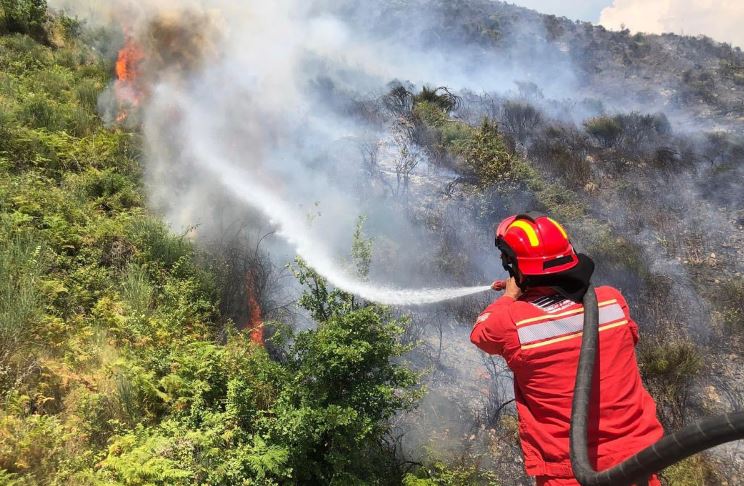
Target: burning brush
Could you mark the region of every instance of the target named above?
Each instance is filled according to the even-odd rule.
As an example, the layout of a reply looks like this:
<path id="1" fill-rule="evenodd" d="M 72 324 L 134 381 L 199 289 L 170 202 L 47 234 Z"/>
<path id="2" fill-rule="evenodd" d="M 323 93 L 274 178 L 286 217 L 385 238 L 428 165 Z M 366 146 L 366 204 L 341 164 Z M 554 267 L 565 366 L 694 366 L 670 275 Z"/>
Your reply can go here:
<path id="1" fill-rule="evenodd" d="M 262 311 L 257 294 L 254 275 L 252 271 L 248 273 L 245 281 L 246 285 L 247 303 L 249 318 L 244 328 L 250 329 L 250 335 L 251 341 L 264 346 L 264 325 L 262 315 Z"/>
<path id="2" fill-rule="evenodd" d="M 144 60 L 144 53 L 139 44 L 135 41 L 133 36 L 129 32 L 126 36 L 125 44 L 119 52 L 116 63 L 116 80 L 114 86 L 118 108 L 118 112 L 116 118 L 116 123 L 122 123 L 128 119 L 131 112 L 137 108 L 141 103 L 144 97 L 144 88 L 141 84 L 141 66 Z"/>
<path id="3" fill-rule="evenodd" d="M 159 80 L 167 76 L 171 81 L 185 78 L 202 67 L 205 59 L 216 57 L 216 42 L 220 37 L 221 30 L 217 26 L 217 22 L 209 14 L 190 11 L 170 11 L 160 13 L 155 17 L 141 22 L 125 23 L 123 28 L 124 43 L 118 53 L 115 68 L 116 79 L 111 89 L 107 90 L 100 101 L 100 105 L 105 111 L 104 115 L 110 123 L 134 125 L 138 124 L 138 111 L 145 103 L 150 93 L 150 87 L 154 86 Z"/>

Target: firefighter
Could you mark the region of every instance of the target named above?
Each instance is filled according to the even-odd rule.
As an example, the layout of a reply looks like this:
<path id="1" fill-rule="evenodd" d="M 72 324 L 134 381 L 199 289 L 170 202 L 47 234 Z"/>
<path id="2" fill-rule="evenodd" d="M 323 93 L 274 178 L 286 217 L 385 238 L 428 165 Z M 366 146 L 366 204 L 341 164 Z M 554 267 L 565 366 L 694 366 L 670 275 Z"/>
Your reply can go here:
<path id="1" fill-rule="evenodd" d="M 496 246 L 501 252 L 502 263 L 511 276 L 505 285 L 504 293 L 481 313 L 471 333 L 471 341 L 485 352 L 502 356 L 513 372 L 515 400 L 519 418 L 519 432 L 527 475 L 536 476 L 537 486 L 579 485 L 573 477 L 569 454 L 569 432 L 574 383 L 580 350 L 583 321 L 582 301 L 595 265 L 588 256 L 575 252 L 563 227 L 551 218 L 536 212 L 507 217 L 496 229 Z M 608 286 L 596 287 L 599 310 L 599 330 L 600 342 L 589 422 L 589 452 L 596 468 L 603 470 L 622 461 L 661 438 L 664 431 L 657 418 L 655 402 L 643 386 L 636 361 L 635 348 L 639 338 L 638 326 L 631 318 L 627 304 L 620 291 Z M 658 479 L 653 475 L 648 484 L 659 485 Z M 494 288 L 501 291 L 502 286 L 495 281 Z"/>

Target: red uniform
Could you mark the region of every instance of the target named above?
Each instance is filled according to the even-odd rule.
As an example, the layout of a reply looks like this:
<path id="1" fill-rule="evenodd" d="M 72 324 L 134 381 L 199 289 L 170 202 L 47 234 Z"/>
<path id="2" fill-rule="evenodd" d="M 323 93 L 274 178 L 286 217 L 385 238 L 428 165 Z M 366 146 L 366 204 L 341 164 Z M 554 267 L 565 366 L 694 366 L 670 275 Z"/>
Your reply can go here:
<path id="1" fill-rule="evenodd" d="M 569 455 L 569 434 L 571 409 L 583 322 L 583 306 L 560 296 L 550 289 L 532 289 L 516 301 L 506 296 L 497 299 L 480 315 L 471 334 L 471 341 L 485 352 L 503 356 L 514 374 L 515 399 L 519 418 L 519 431 L 527 474 L 538 477 L 538 484 L 574 484 Z M 596 468 L 605 469 L 622 461 L 661 438 L 664 431 L 656 416 L 655 403 L 642 384 L 636 360 L 635 345 L 638 340 L 638 325 L 631 319 L 626 301 L 617 289 L 605 286 L 596 289 L 599 306 L 600 344 L 589 421 L 589 452 Z M 659 484 L 655 477 L 649 484 Z"/>

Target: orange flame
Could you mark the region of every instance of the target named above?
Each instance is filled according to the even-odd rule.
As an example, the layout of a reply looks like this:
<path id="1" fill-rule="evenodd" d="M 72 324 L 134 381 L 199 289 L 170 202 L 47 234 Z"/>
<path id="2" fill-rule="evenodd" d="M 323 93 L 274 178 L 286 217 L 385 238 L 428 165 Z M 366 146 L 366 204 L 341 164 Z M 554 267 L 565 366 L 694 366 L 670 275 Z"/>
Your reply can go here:
<path id="1" fill-rule="evenodd" d="M 264 325 L 262 317 L 262 311 L 255 291 L 254 278 L 253 273 L 250 271 L 246 279 L 246 287 L 248 306 L 249 319 L 246 327 L 250 329 L 250 338 L 252 342 L 259 344 L 262 346 L 264 345 Z"/>
<path id="2" fill-rule="evenodd" d="M 127 35 L 124 45 L 118 54 L 115 69 L 117 79 L 115 85 L 116 96 L 120 107 L 116 120 L 121 123 L 128 118 L 131 110 L 139 106 L 143 97 L 143 93 L 139 83 L 140 76 L 140 66 L 144 58 L 144 53 L 140 47 L 131 35 Z"/>

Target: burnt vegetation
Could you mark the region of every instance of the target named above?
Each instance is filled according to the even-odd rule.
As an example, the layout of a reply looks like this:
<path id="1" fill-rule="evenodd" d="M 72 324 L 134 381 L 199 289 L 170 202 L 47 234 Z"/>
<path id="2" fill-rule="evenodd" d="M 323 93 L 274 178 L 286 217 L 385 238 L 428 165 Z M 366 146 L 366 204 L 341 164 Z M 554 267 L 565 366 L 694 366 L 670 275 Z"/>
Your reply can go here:
<path id="1" fill-rule="evenodd" d="M 407 91 L 406 111 L 416 127 L 411 139 L 429 155 L 431 162 L 455 169 L 461 175 L 447 193 L 452 198 L 473 186 L 493 188 L 516 199 L 530 203 L 554 214 L 567 214 L 584 247 L 599 263 L 597 279 L 619 287 L 628 295 L 642 330 L 642 343 L 637 352 L 644 380 L 656 399 L 661 420 L 672 431 L 711 411 L 738 407 L 742 385 L 732 370 L 742 358 L 735 349 L 742 341 L 741 327 L 742 217 L 741 209 L 742 135 L 733 129 L 675 129 L 665 112 L 619 111 L 584 102 L 597 113 L 579 122 L 567 119 L 538 91 L 522 85 L 516 97 L 463 93 L 458 106 L 436 101 L 433 90 Z M 702 115 L 701 126 L 713 114 L 721 121 L 738 109 L 738 100 L 723 101 L 716 91 L 721 83 L 733 82 L 736 69 L 731 67 L 723 80 L 714 73 L 681 72 L 674 105 Z M 710 46 L 710 41 L 608 33 L 599 28 L 594 34 L 629 43 L 631 63 L 653 55 L 654 44 L 665 40 L 691 48 L 698 41 L 709 55 L 741 56 L 738 49 Z M 668 471 L 667 480 L 679 480 L 680 470 L 709 480 L 741 466 L 706 455 Z M 498 424 L 509 416 L 504 395 L 490 393 L 485 410 L 488 424 Z M 473 207 L 490 222 L 497 219 L 509 205 L 505 208 Z M 571 23 L 561 30 L 554 19 L 547 22 L 556 38 L 575 28 Z M 717 401 L 704 391 L 713 384 L 719 393 Z M 732 382 L 713 376 L 723 370 Z M 687 106 L 703 102 L 710 111 Z M 443 253 L 443 264 L 451 259 L 451 251 Z M 673 277 L 678 271 L 689 274 L 685 278 Z M 713 310 L 713 315 L 698 311 L 702 308 Z"/>

